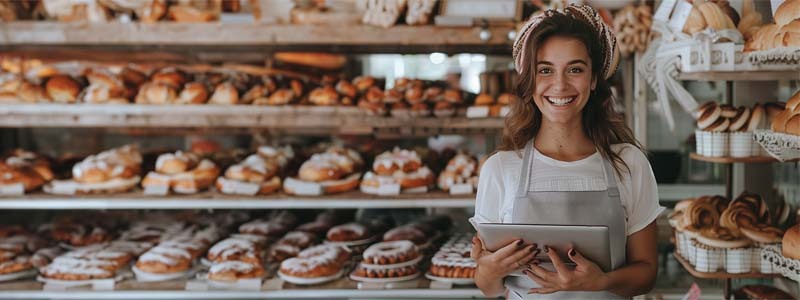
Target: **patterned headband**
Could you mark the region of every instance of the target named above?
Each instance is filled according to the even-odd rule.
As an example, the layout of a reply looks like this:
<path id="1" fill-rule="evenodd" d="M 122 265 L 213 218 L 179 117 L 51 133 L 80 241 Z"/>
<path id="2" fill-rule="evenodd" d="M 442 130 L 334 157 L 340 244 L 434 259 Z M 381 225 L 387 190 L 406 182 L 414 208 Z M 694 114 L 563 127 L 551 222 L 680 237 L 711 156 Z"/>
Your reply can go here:
<path id="1" fill-rule="evenodd" d="M 551 9 L 530 18 L 527 23 L 523 26 L 513 45 L 513 56 L 517 73 L 522 73 L 522 66 L 526 63 L 527 59 L 522 53 L 526 47 L 531 33 L 545 19 L 558 15 L 565 15 L 582 21 L 590 25 L 594 30 L 603 47 L 603 58 L 601 74 L 603 74 L 605 79 L 609 78 L 615 73 L 619 58 L 619 51 L 617 47 L 616 38 L 611 28 L 605 23 L 597 12 L 588 5 L 570 4 L 561 12 Z"/>

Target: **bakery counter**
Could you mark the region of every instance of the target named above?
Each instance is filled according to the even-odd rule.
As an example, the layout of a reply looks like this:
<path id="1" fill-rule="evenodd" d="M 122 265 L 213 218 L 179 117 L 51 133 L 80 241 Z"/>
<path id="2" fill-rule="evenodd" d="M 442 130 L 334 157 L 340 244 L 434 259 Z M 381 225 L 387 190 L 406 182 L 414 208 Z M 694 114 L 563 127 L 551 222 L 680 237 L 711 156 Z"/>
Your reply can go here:
<path id="1" fill-rule="evenodd" d="M 103 105 L 81 104 L 0 104 L 0 127 L 16 128 L 27 127 L 93 127 L 116 128 L 276 128 L 284 129 L 323 128 L 335 132 L 353 134 L 372 134 L 374 129 L 429 129 L 460 130 L 470 129 L 481 130 L 500 130 L 503 126 L 504 118 L 429 117 L 421 118 L 403 118 L 370 116 L 365 112 L 356 107 L 281 106 L 221 105 L 120 105 L 109 104 Z"/>
<path id="2" fill-rule="evenodd" d="M 473 207 L 475 199 L 473 195 L 454 196 L 443 192 L 433 192 L 422 194 L 402 194 L 398 196 L 378 196 L 355 192 L 315 197 L 292 196 L 283 194 L 256 197 L 223 195 L 218 193 L 209 192 L 187 195 L 152 196 L 137 192 L 123 194 L 64 196 L 44 194 L 33 194 L 21 196 L 0 196 L 0 209 L 166 209 L 275 209 L 288 208 L 292 209 L 335 208 L 417 208 L 440 207 Z"/>
<path id="3" fill-rule="evenodd" d="M 169 49 L 193 49 L 222 50 L 235 49 L 239 52 L 247 47 L 253 52 L 268 53 L 275 50 L 304 51 L 308 50 L 349 53 L 382 52 L 386 53 L 439 52 L 464 53 L 486 53 L 509 54 L 511 41 L 508 36 L 514 29 L 512 25 L 486 27 L 486 31 L 478 27 L 397 26 L 386 28 L 359 24 L 335 26 L 321 25 L 274 24 L 192 23 L 169 23 L 165 22 L 153 24 L 111 22 L 107 23 L 17 22 L 5 22 L 0 29 L 0 46 L 5 50 L 14 50 L 24 47 L 39 49 L 38 54 L 50 56 L 49 52 L 58 48 L 68 49 L 78 46 L 85 50 L 95 47 L 111 50 L 130 51 L 130 46 L 143 47 L 151 46 L 160 50 Z"/>
<path id="4" fill-rule="evenodd" d="M 38 299 L 47 298 L 70 299 L 223 299 L 237 298 L 242 299 L 288 298 L 301 299 L 365 298 L 408 298 L 412 299 L 451 298 L 482 298 L 481 292 L 474 286 L 459 286 L 449 287 L 431 288 L 431 281 L 422 278 L 405 282 L 393 288 L 385 288 L 377 286 L 359 288 L 358 283 L 347 279 L 342 279 L 326 284 L 308 287 L 299 287 L 286 283 L 276 289 L 255 291 L 215 290 L 186 290 L 186 280 L 176 280 L 165 282 L 143 283 L 132 280 L 127 280 L 117 283 L 114 290 L 106 291 L 77 290 L 61 291 L 43 290 L 43 284 L 32 280 L 18 281 L 6 283 L 0 283 L 0 293 L 3 299 Z"/>

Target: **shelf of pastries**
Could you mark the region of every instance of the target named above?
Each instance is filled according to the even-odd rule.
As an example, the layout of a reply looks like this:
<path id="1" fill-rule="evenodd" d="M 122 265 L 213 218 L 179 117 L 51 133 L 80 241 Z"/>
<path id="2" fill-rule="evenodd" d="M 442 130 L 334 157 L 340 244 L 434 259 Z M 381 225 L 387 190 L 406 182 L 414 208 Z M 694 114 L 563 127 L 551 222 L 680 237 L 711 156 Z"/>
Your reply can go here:
<path id="1" fill-rule="evenodd" d="M 15 298 L 47 298 L 54 293 L 62 293 L 58 298 L 144 298 L 169 297 L 210 299 L 219 298 L 317 298 L 323 294 L 330 297 L 389 297 L 398 296 L 428 298 L 478 297 L 481 293 L 465 279 L 475 271 L 474 261 L 465 255 L 471 249 L 470 234 L 456 232 L 450 218 L 442 216 L 419 217 L 401 225 L 389 217 L 369 217 L 356 220 L 347 212 L 329 210 L 313 214 L 298 215 L 288 211 L 276 211 L 252 213 L 234 212 L 189 212 L 173 213 L 157 212 L 134 214 L 118 212 L 76 212 L 61 214 L 34 224 L 13 224 L 0 227 L 0 251 L 4 260 L 0 265 L 0 289 L 4 296 Z M 362 268 L 374 268 L 388 272 L 362 272 Z M 429 270 L 434 277 L 421 276 Z"/>
<path id="2" fill-rule="evenodd" d="M 152 24 L 111 22 L 103 23 L 17 22 L 5 22 L 0 29 L 0 44 L 7 46 L 65 47 L 78 44 L 88 46 L 137 46 L 150 45 L 168 48 L 173 48 L 202 46 L 206 48 L 258 48 L 261 52 L 266 48 L 274 50 L 323 49 L 350 53 L 377 52 L 397 53 L 441 51 L 451 52 L 490 51 L 497 53 L 508 53 L 511 47 L 508 33 L 514 30 L 514 26 L 491 26 L 486 29 L 490 34 L 481 34 L 483 29 L 479 27 L 440 27 L 428 25 L 418 26 L 399 25 L 387 28 L 358 24 L 348 24 L 333 26 L 323 25 L 271 24 L 195 23 L 156 23 Z"/>
<path id="3" fill-rule="evenodd" d="M 369 170 L 361 153 L 341 146 L 325 146 L 321 147 L 261 146 L 253 151 L 211 149 L 219 145 L 198 143 L 189 151 L 160 151 L 142 154 L 137 145 L 126 145 L 84 157 L 53 159 L 33 152 L 16 150 L 0 157 L 0 209 L 189 209 L 194 208 L 225 209 L 322 208 L 415 208 L 438 207 L 473 207 L 480 165 L 477 157 L 461 152 L 437 157 L 448 160 L 436 174 L 423 163 L 432 160 L 430 152 L 424 157 L 414 150 L 395 149 L 377 156 Z"/>
<path id="4" fill-rule="evenodd" d="M 790 80 L 800 80 L 800 67 L 798 70 L 788 71 L 743 71 L 729 72 L 719 71 L 693 72 L 679 73 L 677 77 L 678 80 L 711 81 L 767 81 Z"/>
<path id="5" fill-rule="evenodd" d="M 318 76 L 284 70 L 245 65 L 227 65 L 219 66 L 193 65 L 101 64 L 94 62 L 75 62 L 44 64 L 27 61 L 4 60 L 0 83 L 0 112 L 4 117 L 0 122 L 1 127 L 57 127 L 182 128 L 190 127 L 308 129 L 323 128 L 333 132 L 352 133 L 371 133 L 376 128 L 455 129 L 500 129 L 503 125 L 502 118 L 468 119 L 466 109 L 473 100 L 470 94 L 439 81 L 426 81 L 409 78 L 396 78 L 391 88 L 386 89 L 384 80 L 368 76 L 346 78 L 343 74 Z M 313 59 L 322 56 L 336 60 L 339 56 L 327 54 L 292 55 L 284 54 L 281 59 Z"/>

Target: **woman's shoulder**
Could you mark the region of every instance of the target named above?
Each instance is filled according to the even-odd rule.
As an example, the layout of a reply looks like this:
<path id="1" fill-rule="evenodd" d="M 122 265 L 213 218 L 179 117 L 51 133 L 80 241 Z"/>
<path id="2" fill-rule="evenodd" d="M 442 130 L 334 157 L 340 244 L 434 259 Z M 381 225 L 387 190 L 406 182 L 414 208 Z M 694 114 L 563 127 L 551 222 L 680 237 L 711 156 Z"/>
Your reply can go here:
<path id="1" fill-rule="evenodd" d="M 521 151 L 496 151 L 495 153 L 491 154 L 484 164 L 484 166 L 493 166 L 504 167 L 521 163 L 523 158 L 522 157 Z"/>
<path id="2" fill-rule="evenodd" d="M 611 150 L 619 155 L 622 160 L 631 168 L 635 167 L 639 167 L 650 164 L 645 153 L 639 148 L 632 144 L 628 143 L 621 143 L 617 144 L 611 144 Z"/>

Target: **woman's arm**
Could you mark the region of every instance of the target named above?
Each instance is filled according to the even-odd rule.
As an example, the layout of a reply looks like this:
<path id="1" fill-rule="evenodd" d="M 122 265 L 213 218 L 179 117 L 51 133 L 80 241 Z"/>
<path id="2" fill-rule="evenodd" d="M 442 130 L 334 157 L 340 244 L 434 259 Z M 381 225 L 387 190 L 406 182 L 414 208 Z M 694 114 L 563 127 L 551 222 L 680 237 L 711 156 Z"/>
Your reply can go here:
<path id="1" fill-rule="evenodd" d="M 653 287 L 655 283 L 658 270 L 658 255 L 656 241 L 656 229 L 655 220 L 643 229 L 629 236 L 627 240 L 626 253 L 627 264 L 623 267 L 608 273 L 607 276 L 606 290 L 624 297 L 631 297 L 648 293 Z"/>
<path id="2" fill-rule="evenodd" d="M 503 279 L 512 272 L 525 266 L 536 256 L 539 250 L 533 245 L 524 245 L 522 240 L 517 240 L 492 253 L 485 250 L 479 237 L 475 236 L 473 239 L 473 247 L 471 251 L 471 257 L 477 262 L 477 267 L 474 278 L 476 285 L 486 297 L 499 297 L 505 292 L 506 288 L 503 283 Z"/>

